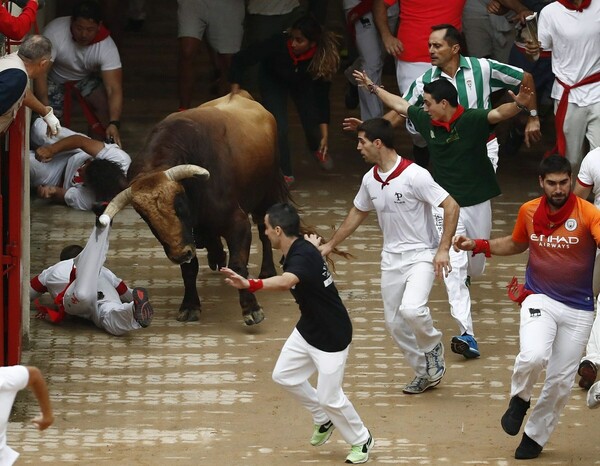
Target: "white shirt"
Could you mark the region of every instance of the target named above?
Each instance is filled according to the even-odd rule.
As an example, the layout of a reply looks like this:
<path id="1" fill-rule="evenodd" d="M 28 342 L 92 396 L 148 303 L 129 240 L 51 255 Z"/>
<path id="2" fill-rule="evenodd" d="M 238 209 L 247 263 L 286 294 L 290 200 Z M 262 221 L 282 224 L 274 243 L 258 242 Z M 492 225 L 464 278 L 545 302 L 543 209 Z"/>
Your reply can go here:
<path id="1" fill-rule="evenodd" d="M 379 224 L 383 234 L 383 250 L 390 253 L 401 253 L 417 249 L 436 248 L 439 242 L 439 238 L 432 213 L 432 206 L 439 206 L 449 195 L 444 189 L 435 182 L 428 171 L 412 163 L 397 177 L 382 189 L 382 184 L 374 178 L 372 169 L 364 175 L 360 188 L 354 200 L 354 206 L 361 211 L 376 211 Z M 381 179 L 385 180 L 399 164 L 401 160 L 400 156 L 392 169 L 386 173 L 379 172 Z"/>
<path id="2" fill-rule="evenodd" d="M 584 185 L 588 186 L 588 187 L 593 185 L 592 190 L 594 194 L 594 205 L 600 209 L 600 148 L 596 148 L 588 153 L 583 159 L 580 168 L 578 175 L 578 180 Z"/>
<path id="3" fill-rule="evenodd" d="M 6 444 L 6 435 L 9 417 L 17 392 L 27 387 L 29 380 L 29 372 L 25 366 L 16 366 L 0 367 L 0 466 L 11 466 L 17 460 L 19 453 L 15 451 Z"/>
<path id="4" fill-rule="evenodd" d="M 82 46 L 73 41 L 70 26 L 72 17 L 60 17 L 50 22 L 45 28 L 43 33 L 52 43 L 52 58 L 53 64 L 48 76 L 52 81 L 60 84 L 69 81 L 78 81 L 90 75 L 91 73 L 118 69 L 122 67 L 118 50 L 113 40 L 110 36 L 99 42 L 86 46 Z"/>
<path id="5" fill-rule="evenodd" d="M 70 157 L 67 163 L 64 173 L 64 177 L 63 188 L 67 190 L 65 193 L 65 203 L 70 207 L 81 210 L 91 210 L 95 199 L 93 191 L 88 187 L 83 184 L 83 180 L 79 170 L 85 162 L 93 157 L 79 149 L 75 154 Z M 105 147 L 96 155 L 96 159 L 103 159 L 112 161 L 118 164 L 125 175 L 131 163 L 131 159 L 128 154 L 121 149 L 117 144 L 105 144 Z"/>
<path id="6" fill-rule="evenodd" d="M 589 7 L 580 12 L 569 10 L 557 2 L 551 3 L 541 11 L 538 23 L 538 36 L 542 49 L 552 51 L 552 69 L 557 78 L 568 85 L 575 84 L 584 78 L 600 71 L 600 1 L 594 0 Z M 569 102 L 582 106 L 588 106 L 600 102 L 600 82 L 582 86 L 571 90 L 569 97 Z M 555 80 L 551 94 L 552 98 L 559 100 L 564 88 Z"/>

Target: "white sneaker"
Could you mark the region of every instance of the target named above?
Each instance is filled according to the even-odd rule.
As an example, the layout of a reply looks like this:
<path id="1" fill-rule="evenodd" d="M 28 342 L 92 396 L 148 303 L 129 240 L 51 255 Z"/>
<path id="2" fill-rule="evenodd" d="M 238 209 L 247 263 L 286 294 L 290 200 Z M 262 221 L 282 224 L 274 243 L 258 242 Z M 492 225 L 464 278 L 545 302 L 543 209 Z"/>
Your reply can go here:
<path id="1" fill-rule="evenodd" d="M 590 388 L 587 395 L 587 404 L 588 408 L 593 409 L 600 407 L 600 381 L 593 384 Z"/>

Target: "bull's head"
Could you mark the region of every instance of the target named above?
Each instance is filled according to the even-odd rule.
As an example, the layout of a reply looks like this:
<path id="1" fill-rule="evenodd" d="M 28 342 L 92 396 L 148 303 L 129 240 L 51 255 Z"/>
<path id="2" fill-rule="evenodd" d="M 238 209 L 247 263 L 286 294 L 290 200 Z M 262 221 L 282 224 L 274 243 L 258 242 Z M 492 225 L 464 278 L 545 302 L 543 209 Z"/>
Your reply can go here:
<path id="1" fill-rule="evenodd" d="M 101 224 L 108 225 L 113 217 L 130 202 L 146 222 L 163 247 L 168 258 L 178 264 L 190 261 L 196 254 L 194 241 L 192 234 L 191 215 L 183 186 L 179 181 L 183 179 L 198 176 L 209 177 L 209 172 L 205 169 L 195 165 L 180 165 L 161 172 L 152 173 L 135 179 L 129 187 L 117 195 L 108 205 L 99 220 Z"/>

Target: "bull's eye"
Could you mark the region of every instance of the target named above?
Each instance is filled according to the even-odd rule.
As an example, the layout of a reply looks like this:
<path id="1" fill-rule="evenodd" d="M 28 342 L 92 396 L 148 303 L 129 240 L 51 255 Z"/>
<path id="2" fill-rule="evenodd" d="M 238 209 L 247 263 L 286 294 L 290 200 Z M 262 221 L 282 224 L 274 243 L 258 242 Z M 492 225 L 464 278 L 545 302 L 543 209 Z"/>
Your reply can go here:
<path id="1" fill-rule="evenodd" d="M 174 209 L 175 213 L 179 218 L 186 219 L 189 215 L 189 209 L 187 200 L 184 195 L 177 195 L 174 200 Z"/>

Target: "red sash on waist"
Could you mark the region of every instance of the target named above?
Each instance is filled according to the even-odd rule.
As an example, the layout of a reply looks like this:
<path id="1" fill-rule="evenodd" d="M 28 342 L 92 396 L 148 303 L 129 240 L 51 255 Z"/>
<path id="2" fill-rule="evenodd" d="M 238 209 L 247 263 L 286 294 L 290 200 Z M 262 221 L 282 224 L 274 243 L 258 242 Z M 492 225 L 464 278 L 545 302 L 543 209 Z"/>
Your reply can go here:
<path id="1" fill-rule="evenodd" d="M 564 157 L 566 153 L 566 142 L 563 128 L 568 106 L 568 99 L 571 89 L 573 89 L 585 85 L 600 82 L 600 72 L 593 74 L 570 86 L 564 83 L 556 76 L 556 80 L 564 89 L 558 105 L 555 116 L 556 142 L 555 151 Z"/>
<path id="2" fill-rule="evenodd" d="M 90 105 L 85 99 L 76 85 L 77 81 L 68 81 L 64 83 L 65 94 L 64 92 L 63 113 L 62 124 L 70 129 L 72 102 L 72 94 L 74 93 L 81 107 L 85 117 L 92 130 L 93 131 L 104 139 L 106 130 L 95 114 Z"/>

